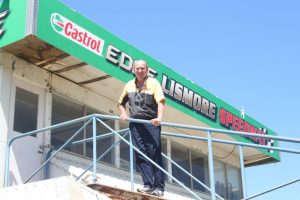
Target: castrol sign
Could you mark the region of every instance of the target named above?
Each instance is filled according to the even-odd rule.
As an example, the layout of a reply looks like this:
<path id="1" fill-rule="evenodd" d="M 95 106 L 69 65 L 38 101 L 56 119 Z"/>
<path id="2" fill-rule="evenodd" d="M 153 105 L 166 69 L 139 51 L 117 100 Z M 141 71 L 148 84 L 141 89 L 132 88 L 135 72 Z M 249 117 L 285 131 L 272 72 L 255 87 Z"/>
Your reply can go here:
<path id="1" fill-rule="evenodd" d="M 54 31 L 63 36 L 78 44 L 92 52 L 102 57 L 102 53 L 104 45 L 104 40 L 96 36 L 83 28 L 70 20 L 57 13 L 53 13 L 50 18 L 51 24 Z"/>

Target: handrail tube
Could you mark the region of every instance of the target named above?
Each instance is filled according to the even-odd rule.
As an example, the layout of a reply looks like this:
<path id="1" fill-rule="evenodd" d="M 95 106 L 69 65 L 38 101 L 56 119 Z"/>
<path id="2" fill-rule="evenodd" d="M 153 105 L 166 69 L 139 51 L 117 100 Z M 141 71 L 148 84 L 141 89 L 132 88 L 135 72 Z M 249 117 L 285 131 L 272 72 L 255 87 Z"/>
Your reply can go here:
<path id="1" fill-rule="evenodd" d="M 131 145 L 129 146 L 130 148 L 130 177 L 131 187 L 131 191 L 134 191 L 134 177 L 133 172 L 134 174 L 133 169 L 133 155 L 132 142 L 131 133 L 129 130 L 129 141 Z M 97 119 L 101 124 L 102 122 L 105 123 L 103 121 L 97 118 Z"/>
<path id="2" fill-rule="evenodd" d="M 211 189 L 195 177 L 190 173 L 187 171 L 182 167 L 178 164 L 163 153 L 161 153 L 163 157 L 167 159 L 168 160 L 182 171 L 189 176 L 195 181 L 205 188 L 206 189 L 211 192 Z M 219 199 L 224 200 L 223 198 L 216 193 L 216 195 Z"/>
<path id="3" fill-rule="evenodd" d="M 75 141 L 69 144 L 70 146 L 75 145 L 81 144 L 83 143 L 92 141 L 93 137 L 91 137 L 84 139 Z M 97 141 L 99 139 L 100 139 L 109 137 L 115 134 L 112 132 L 110 132 L 108 133 L 96 136 Z M 130 130 L 128 128 L 126 128 L 124 129 L 116 131 L 120 133 Z"/>
<path id="4" fill-rule="evenodd" d="M 18 139 L 35 134 L 41 132 L 46 131 L 52 129 L 60 128 L 60 127 L 73 124 L 84 120 L 91 117 L 93 115 L 88 115 L 90 116 L 87 116 L 64 122 L 54 125 L 44 128 L 39 129 L 37 130 L 28 132 L 21 135 L 15 136 L 9 139 L 7 144 L 6 147 L 6 155 L 5 172 L 4 187 L 7 187 L 9 183 L 9 173 L 10 161 L 9 163 L 10 157 L 10 148 L 13 142 Z"/>
<path id="5" fill-rule="evenodd" d="M 79 140 L 69 144 L 70 145 L 64 146 L 67 147 L 73 145 L 75 145 L 83 143 L 87 141 L 91 141 L 92 139 L 92 137 L 88 138 L 82 140 Z M 108 134 L 115 134 L 111 132 L 110 133 L 102 135 L 96 136 L 97 140 L 100 139 L 108 137 Z M 50 149 L 50 152 L 49 150 L 46 157 L 47 159 L 49 158 L 51 153 L 57 148 L 57 149 L 60 147 L 55 147 L 54 145 L 54 147 Z M 120 132 L 121 134 L 127 130 L 128 132 L 128 128 L 120 130 L 118 130 L 119 134 Z M 45 168 L 46 171 L 48 171 L 47 166 L 49 165 L 46 165 Z M 48 179 L 48 175 L 46 173 L 45 178 Z M 103 157 L 99 158 L 96 160 L 98 161 Z M 126 133 L 125 133 L 124 136 L 128 134 Z M 90 165 L 91 167 L 94 165 Z M 111 145 L 115 146 L 114 144 Z M 106 153 L 105 151 L 103 154 Z M 84 172 L 85 173 L 87 170 Z M 76 180 L 78 180 L 77 178 Z"/>
<path id="6" fill-rule="evenodd" d="M 257 148 L 268 149 L 290 153 L 300 154 L 300 151 L 298 150 L 294 150 L 285 148 L 275 147 L 260 145 L 253 144 L 247 143 L 246 144 L 241 142 L 227 142 L 224 140 L 217 139 L 213 139 L 213 142 L 219 143 L 230 144 L 240 145 L 250 147 Z"/>
<path id="7" fill-rule="evenodd" d="M 122 140 L 118 139 L 118 141 L 117 141 L 113 144 L 112 144 L 110 148 L 109 148 L 103 153 L 98 157 L 96 161 L 98 162 L 100 160 L 110 151 Z M 85 174 L 92 166 L 93 168 L 93 164 L 92 163 L 89 167 L 88 165 L 88 168 L 85 168 L 87 169 L 76 178 L 76 181 L 80 179 L 79 178 Z M 128 132 L 124 134 L 123 137 L 125 137 L 128 133 Z"/>
<path id="8" fill-rule="evenodd" d="M 224 140 L 218 139 L 212 139 L 212 142 L 221 143 L 226 144 L 239 145 L 256 148 L 270 149 L 273 150 L 281 151 L 289 153 L 293 153 L 300 154 L 300 151 L 284 148 L 268 146 L 253 144 L 249 143 L 237 142 Z M 207 141 L 207 138 L 198 136 L 193 136 L 181 134 L 175 133 L 170 133 L 162 132 L 162 135 L 169 136 L 184 138 L 194 139 L 199 140 Z"/>
<path id="9" fill-rule="evenodd" d="M 188 188 L 182 183 L 177 179 L 170 174 L 165 170 L 153 161 L 147 156 L 139 150 L 133 145 L 131 145 L 133 149 L 143 156 L 144 157 L 156 167 L 169 176 L 185 189 L 190 192 L 193 196 L 200 200 L 202 200 L 202 198 L 198 197 L 195 193 Z M 106 127 L 111 131 L 115 132 L 116 135 L 121 139 L 128 145 L 130 145 L 130 143 L 119 135 L 119 134 L 112 129 L 101 120 L 100 119 L 101 124 L 102 124 Z"/>
<path id="10" fill-rule="evenodd" d="M 43 172 L 43 178 L 46 179 L 44 180 L 49 179 L 49 173 L 50 169 L 49 162 L 45 165 L 45 168 Z M 54 147 L 50 149 L 49 150 L 46 154 L 45 160 L 46 159 L 47 160 L 51 155 L 52 152 L 55 151 L 55 147 Z"/>
<path id="11" fill-rule="evenodd" d="M 243 136 L 247 136 L 257 138 L 264 138 L 273 139 L 281 141 L 290 142 L 300 143 L 300 139 L 294 138 L 284 137 L 268 135 L 256 134 L 248 132 L 233 131 L 227 130 L 222 130 L 213 128 L 209 128 L 196 126 L 192 126 L 179 124 L 169 123 L 162 122 L 161 125 L 180 128 L 190 129 L 194 130 L 207 131 L 219 133 L 225 133 L 231 135 L 237 135 L 243 137 Z"/>
<path id="12" fill-rule="evenodd" d="M 210 184 L 211 192 L 210 190 L 211 195 L 211 199 L 213 200 L 217 199 L 215 197 L 216 192 L 215 194 L 215 185 L 214 172 L 213 155 L 212 147 L 211 132 L 209 131 L 207 131 L 207 136 L 208 142 L 207 147 L 208 145 L 208 157 L 209 165 L 208 163 L 209 169 L 209 174 Z"/>
<path id="13" fill-rule="evenodd" d="M 86 120 L 87 118 L 91 118 L 92 116 L 93 115 L 88 115 L 90 116 L 87 116 L 79 118 L 65 122 L 63 122 L 58 124 L 43 128 L 28 132 L 21 135 L 15 136 L 11 138 L 10 139 L 8 143 L 11 144 L 14 140 L 24 137 L 28 136 L 41 132 L 46 131 L 50 129 L 54 129 L 59 128 L 63 126 L 69 125 L 82 121 Z"/>
<path id="14" fill-rule="evenodd" d="M 246 198 L 242 199 L 243 200 L 253 199 L 254 198 L 262 195 L 273 191 L 284 187 L 297 182 L 300 181 L 300 178 L 299 178 L 297 179 L 296 179 L 292 181 L 285 183 L 281 185 L 268 190 L 264 192 L 259 193 Z"/>
<path id="15" fill-rule="evenodd" d="M 87 121 L 82 127 L 77 130 L 75 134 L 68 139 L 59 149 L 46 160 L 39 168 L 35 171 L 34 172 L 25 182 L 26 183 L 38 172 L 54 157 L 57 153 L 61 150 L 74 138 L 83 130 L 92 119 L 91 119 Z"/>
<path id="16" fill-rule="evenodd" d="M 244 160 L 243 147 L 242 145 L 238 145 L 239 149 L 239 152 L 240 156 L 239 154 L 240 164 L 240 168 L 241 176 L 242 186 L 243 198 L 247 196 L 246 183 L 245 173 Z"/>
<path id="17" fill-rule="evenodd" d="M 210 188 L 208 187 L 203 183 L 196 178 L 175 162 L 169 158 L 164 154 L 162 152 L 162 156 L 163 156 L 167 159 L 173 164 L 183 171 L 185 173 L 191 177 L 194 180 L 201 185 L 206 189 L 210 191 Z M 113 144 L 112 145 L 109 149 L 104 152 L 100 157 L 98 157 L 97 161 L 101 160 L 101 158 L 105 156 L 114 146 L 120 142 L 120 139 L 118 139 L 118 141 Z M 75 144 L 86 142 L 92 139 L 90 138 L 85 138 L 87 139 L 77 141 L 70 144 L 73 145 L 71 144 L 77 145 Z M 111 132 L 110 133 L 98 136 L 97 135 L 97 139 L 101 139 L 101 138 L 110 136 L 115 133 Z M 76 180 L 79 180 L 80 177 L 90 169 L 93 165 L 90 165 L 83 173 L 76 178 Z M 129 131 L 128 130 L 128 128 L 122 130 L 116 131 L 120 133 L 121 133 L 125 131 L 128 131 L 128 132 L 123 135 L 123 139 L 126 136 Z M 216 195 L 219 199 L 223 200 L 223 198 L 217 194 Z"/>
<path id="18" fill-rule="evenodd" d="M 261 138 L 265 138 L 278 140 L 280 141 L 291 142 L 300 143 L 300 139 L 287 137 L 276 136 L 268 135 L 256 134 L 248 132 L 235 131 L 227 130 L 223 130 L 219 129 L 211 128 L 196 126 L 188 125 L 173 123 L 161 122 L 161 125 L 164 126 L 174 127 L 181 128 L 189 129 L 193 130 L 208 131 L 222 133 L 237 135 L 242 137 L 245 136 Z M 138 119 L 128 118 L 127 121 L 131 122 L 135 122 L 147 124 L 151 124 L 151 121 L 147 120 Z M 97 117 L 99 117 L 105 119 L 110 119 L 121 120 L 121 118 L 117 116 L 110 116 L 98 114 L 93 114 Z"/>
<path id="19" fill-rule="evenodd" d="M 18 139 L 31 135 L 52 129 L 60 128 L 61 127 L 79 122 L 89 118 L 93 117 L 93 119 L 96 117 L 100 117 L 104 119 L 111 119 L 120 120 L 120 117 L 116 116 L 109 116 L 98 114 L 95 114 L 87 116 L 65 122 L 48 127 L 29 132 L 10 138 L 8 141 L 6 148 L 5 181 L 4 186 L 7 187 L 9 180 L 9 168 L 10 152 L 10 148 L 13 142 Z M 161 125 L 166 126 L 189 129 L 194 130 L 207 131 L 236 135 L 243 137 L 248 136 L 254 138 L 267 138 L 276 140 L 281 141 L 289 142 L 300 143 L 300 139 L 276 136 L 257 134 L 245 132 L 241 132 L 228 130 L 222 130 L 218 129 L 195 126 L 180 124 L 168 123 L 162 122 Z M 253 144 L 245 142 L 246 143 L 238 142 L 233 142 L 224 140 L 216 139 L 211 138 L 211 142 L 214 142 L 228 144 L 232 144 L 257 148 L 269 149 L 292 153 L 300 154 L 300 151 L 290 149 L 275 147 L 260 145 Z M 137 149 L 133 146 L 134 150 L 145 157 L 147 159 L 154 165 L 164 172 L 164 173 L 168 175 L 186 189 L 192 193 L 189 189 L 185 187 L 182 183 L 163 169 L 156 165 L 156 163 L 152 163 L 150 159 Z M 178 137 L 194 139 L 208 141 L 207 138 L 183 135 L 163 134 L 161 135 L 171 135 L 175 137 Z M 134 119 L 129 118 L 128 121 L 131 122 L 146 123 L 150 124 L 150 121 L 146 120 Z M 300 180 L 295 180 L 291 182 L 280 186 L 282 187 L 294 183 Z M 113 130 L 109 127 L 108 127 L 113 133 L 120 137 L 120 135 Z M 272 191 L 281 187 L 277 187 L 268 191 Z M 54 154 L 47 162 L 55 156 Z M 93 140 L 98 137 L 93 137 L 92 140 Z M 199 199 L 201 197 L 195 196 Z M 101 121 L 102 125 L 104 123 Z M 125 140 L 124 142 L 128 144 Z M 265 194 L 265 192 L 260 194 Z"/>
<path id="20" fill-rule="evenodd" d="M 93 181 L 95 184 L 97 177 L 96 178 L 97 169 L 96 161 L 97 157 L 97 148 L 96 133 L 96 118 L 94 115 L 92 119 L 93 119 Z"/>
<path id="21" fill-rule="evenodd" d="M 132 146 L 133 146 L 132 142 L 132 138 L 131 131 L 129 131 L 129 136 L 130 150 L 129 154 L 130 152 L 130 177 L 131 187 L 131 191 L 134 191 L 134 174 L 133 169 L 134 171 L 133 166 L 133 150 Z"/>

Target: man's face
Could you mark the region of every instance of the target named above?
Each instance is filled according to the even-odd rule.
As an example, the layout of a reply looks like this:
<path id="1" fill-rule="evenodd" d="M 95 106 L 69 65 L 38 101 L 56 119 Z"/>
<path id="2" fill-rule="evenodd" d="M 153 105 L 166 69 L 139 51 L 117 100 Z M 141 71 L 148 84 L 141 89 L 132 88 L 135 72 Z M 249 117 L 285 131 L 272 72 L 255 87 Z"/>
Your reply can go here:
<path id="1" fill-rule="evenodd" d="M 137 61 L 134 66 L 134 72 L 137 78 L 139 79 L 143 79 L 147 76 L 148 72 L 148 67 L 147 67 L 145 62 L 141 61 Z"/>

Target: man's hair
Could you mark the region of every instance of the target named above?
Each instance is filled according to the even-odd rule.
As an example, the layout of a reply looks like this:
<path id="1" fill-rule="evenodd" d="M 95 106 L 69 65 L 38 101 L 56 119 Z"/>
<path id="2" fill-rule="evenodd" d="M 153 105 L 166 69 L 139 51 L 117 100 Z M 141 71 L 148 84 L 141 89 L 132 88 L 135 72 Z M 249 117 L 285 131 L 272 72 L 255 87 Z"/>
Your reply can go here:
<path id="1" fill-rule="evenodd" d="M 135 60 L 133 64 L 133 67 L 135 67 L 138 61 L 139 62 L 143 62 L 148 69 L 148 65 L 146 61 L 144 60 Z"/>

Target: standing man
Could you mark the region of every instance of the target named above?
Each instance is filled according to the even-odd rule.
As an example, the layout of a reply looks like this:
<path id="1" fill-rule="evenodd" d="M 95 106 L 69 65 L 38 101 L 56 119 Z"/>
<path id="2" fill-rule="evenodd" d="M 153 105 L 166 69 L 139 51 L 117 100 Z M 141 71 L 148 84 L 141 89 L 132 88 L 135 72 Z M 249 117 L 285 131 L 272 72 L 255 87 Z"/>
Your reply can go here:
<path id="1" fill-rule="evenodd" d="M 153 160 L 157 164 L 162 167 L 161 144 L 161 128 L 160 124 L 162 120 L 163 114 L 165 107 L 165 98 L 163 94 L 161 86 L 157 80 L 148 76 L 148 72 L 149 70 L 146 61 L 142 60 L 137 60 L 133 63 L 135 78 L 126 84 L 119 100 L 119 107 L 121 114 L 120 116 L 123 121 L 128 119 L 125 106 L 128 101 L 129 105 L 130 118 L 138 119 L 151 120 L 151 124 L 146 124 L 130 122 L 129 126 L 133 143 L 139 150 Z M 144 184 L 143 188 L 138 188 L 137 191 L 142 193 L 146 193 L 158 196 L 163 196 L 164 190 L 164 177 L 163 172 L 154 166 L 145 158 L 136 152 L 136 163 L 141 173 Z"/>

